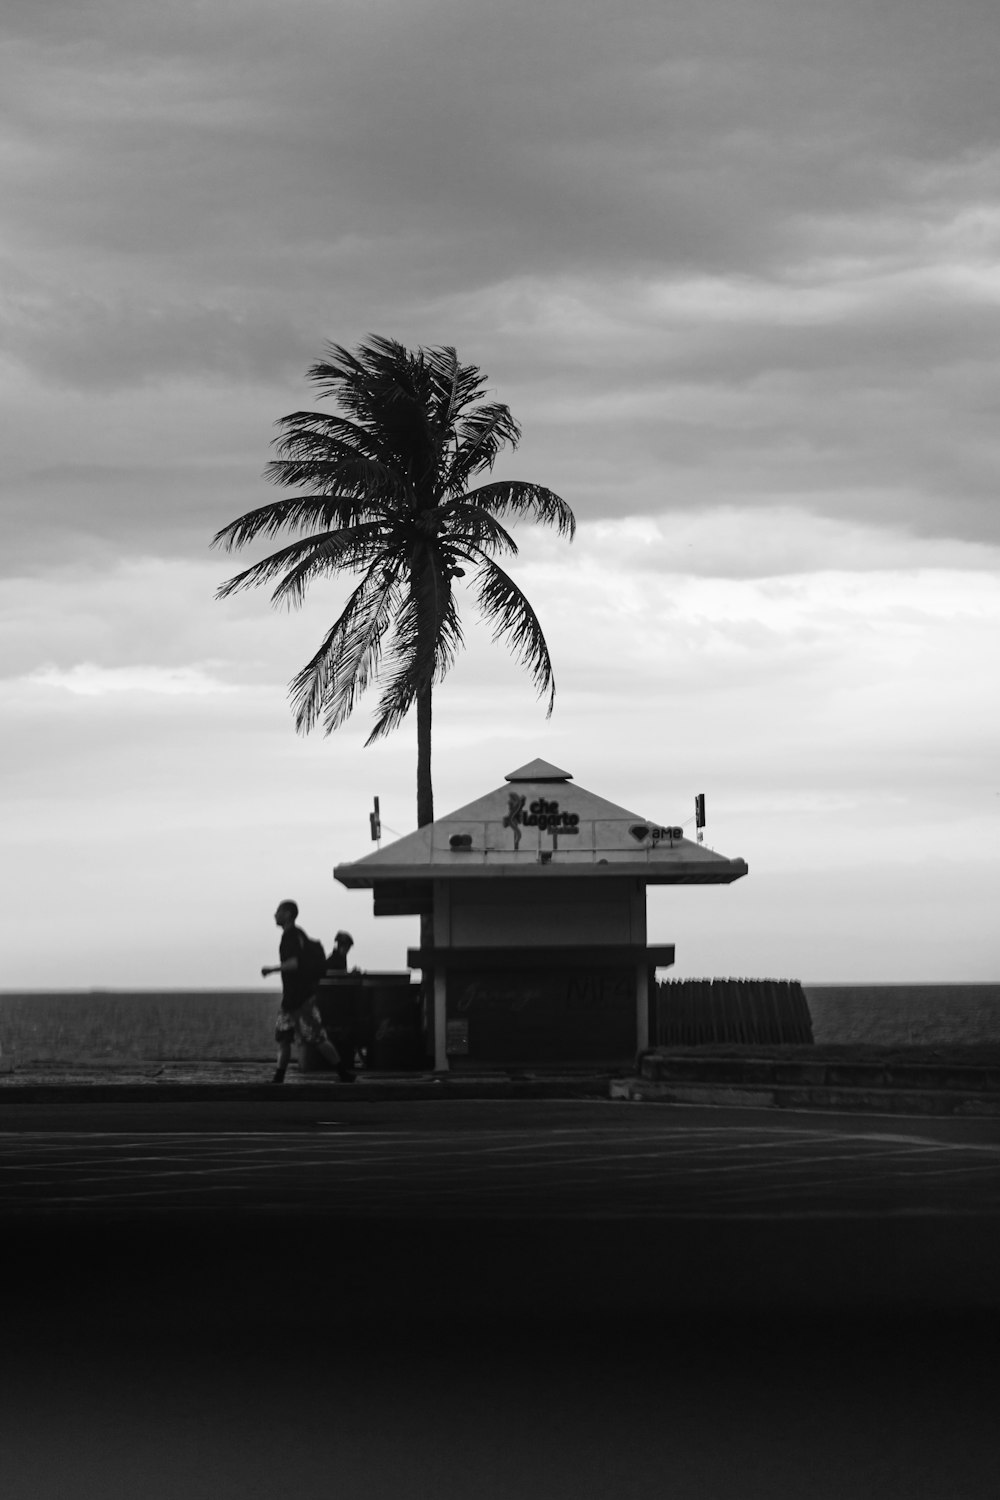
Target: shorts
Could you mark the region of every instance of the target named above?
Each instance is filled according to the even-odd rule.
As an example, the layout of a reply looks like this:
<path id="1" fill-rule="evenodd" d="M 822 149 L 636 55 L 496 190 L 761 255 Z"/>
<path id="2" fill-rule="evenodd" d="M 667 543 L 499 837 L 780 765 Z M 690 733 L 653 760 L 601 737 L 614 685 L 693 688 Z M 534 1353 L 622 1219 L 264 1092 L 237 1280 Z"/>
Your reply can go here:
<path id="1" fill-rule="evenodd" d="M 290 1043 L 296 1039 L 301 1043 L 309 1043 L 317 1047 L 329 1041 L 315 998 L 304 1002 L 295 1012 L 279 1011 L 273 1036 L 278 1044 Z"/>

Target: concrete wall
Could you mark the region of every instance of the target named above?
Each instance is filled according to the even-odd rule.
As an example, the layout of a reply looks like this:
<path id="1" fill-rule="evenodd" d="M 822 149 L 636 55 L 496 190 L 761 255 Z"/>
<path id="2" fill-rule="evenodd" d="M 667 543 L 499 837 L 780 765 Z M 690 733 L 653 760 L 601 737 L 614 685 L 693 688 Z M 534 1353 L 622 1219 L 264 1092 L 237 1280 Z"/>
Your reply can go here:
<path id="1" fill-rule="evenodd" d="M 270 1057 L 273 1051 L 273 1028 L 281 992 L 180 991 L 135 993 L 112 991 L 108 992 L 0 993 L 0 1045 L 3 1063 L 9 1066 L 35 1061 L 253 1059 Z"/>
<path id="2" fill-rule="evenodd" d="M 584 883 L 553 878 L 542 880 L 483 879 L 442 882 L 435 903 L 435 914 L 443 919 L 435 925 L 436 939 L 441 945 L 542 947 L 554 944 L 622 944 L 646 942 L 645 890 L 633 879 L 619 880 L 595 878 Z"/>
<path id="3" fill-rule="evenodd" d="M 264 1059 L 271 1057 L 273 1024 L 279 1001 L 278 992 L 183 991 L 130 993 L 113 992 L 0 993 L 0 1046 L 5 1066 L 35 1061 Z M 925 1044 L 1000 1042 L 1000 985 L 939 985 L 805 986 L 816 1043 Z"/>
<path id="4" fill-rule="evenodd" d="M 812 1019 L 815 1044 L 926 1045 L 990 1043 L 1000 1042 L 1000 984 L 902 985 L 805 985 L 804 989 Z"/>

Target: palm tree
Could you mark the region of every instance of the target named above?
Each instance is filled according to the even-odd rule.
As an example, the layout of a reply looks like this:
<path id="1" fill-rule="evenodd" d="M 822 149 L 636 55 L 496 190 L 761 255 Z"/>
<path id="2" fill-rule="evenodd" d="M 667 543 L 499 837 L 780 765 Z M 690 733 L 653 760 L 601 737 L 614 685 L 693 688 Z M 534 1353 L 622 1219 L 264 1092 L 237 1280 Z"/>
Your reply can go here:
<path id="1" fill-rule="evenodd" d="M 417 712 L 417 826 L 433 821 L 431 766 L 432 686 L 445 677 L 464 639 L 452 582 L 469 568 L 479 610 L 511 647 L 553 709 L 555 684 L 548 647 L 532 605 L 494 558 L 519 551 L 502 521 L 524 517 L 552 525 L 571 539 L 576 529 L 573 511 L 557 494 L 536 484 L 518 481 L 487 482 L 469 490 L 469 480 L 491 469 L 500 450 L 517 446 L 521 432 L 506 405 L 484 399 L 486 380 L 477 366 L 461 364 L 453 347 L 409 350 L 393 340 L 373 336 L 354 353 L 333 344 L 307 374 L 323 395 L 337 400 L 342 414 L 297 411 L 279 420 L 278 456 L 264 471 L 275 484 L 302 492 L 256 508 L 220 530 L 212 542 L 230 551 L 286 531 L 296 539 L 221 585 L 217 598 L 277 580 L 272 602 L 300 606 L 311 581 L 343 572 L 360 574 L 360 580 L 314 655 L 289 685 L 297 730 L 308 733 L 321 719 L 328 734 L 345 722 L 370 681 L 379 680 L 383 690 L 368 744 L 398 726 L 415 703 Z"/>

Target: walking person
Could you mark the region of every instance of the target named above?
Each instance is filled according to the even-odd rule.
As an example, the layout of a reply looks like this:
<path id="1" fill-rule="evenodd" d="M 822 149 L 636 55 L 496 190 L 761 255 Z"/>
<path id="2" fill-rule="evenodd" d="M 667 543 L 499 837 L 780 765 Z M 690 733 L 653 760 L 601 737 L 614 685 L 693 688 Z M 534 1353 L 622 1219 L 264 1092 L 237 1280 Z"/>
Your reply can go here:
<path id="1" fill-rule="evenodd" d="M 349 975 L 347 967 L 348 955 L 354 943 L 350 933 L 341 930 L 336 933 L 334 942 L 320 986 L 331 1007 L 327 1014 L 335 1014 L 339 1019 L 333 1024 L 338 1047 L 355 1068 L 366 1066 L 366 1060 L 360 1036 L 362 1032 L 366 1032 L 364 1007 L 359 983 L 361 971 L 356 965 Z"/>
<path id="2" fill-rule="evenodd" d="M 304 931 L 297 926 L 298 906 L 294 901 L 284 900 L 278 906 L 274 915 L 275 922 L 283 930 L 279 948 L 279 965 L 261 967 L 262 978 L 280 972 L 282 980 L 282 1002 L 274 1034 L 278 1049 L 276 1069 L 271 1082 L 278 1084 L 283 1083 L 290 1058 L 293 1039 L 312 1044 L 329 1062 L 343 1082 L 353 1082 L 355 1074 L 342 1058 L 327 1036 L 315 998 L 320 973 L 310 973 L 310 941 Z"/>
<path id="3" fill-rule="evenodd" d="M 353 944 L 353 938 L 348 932 L 341 930 L 335 935 L 335 945 L 329 957 L 327 968 L 327 972 L 347 972 L 347 956 Z"/>

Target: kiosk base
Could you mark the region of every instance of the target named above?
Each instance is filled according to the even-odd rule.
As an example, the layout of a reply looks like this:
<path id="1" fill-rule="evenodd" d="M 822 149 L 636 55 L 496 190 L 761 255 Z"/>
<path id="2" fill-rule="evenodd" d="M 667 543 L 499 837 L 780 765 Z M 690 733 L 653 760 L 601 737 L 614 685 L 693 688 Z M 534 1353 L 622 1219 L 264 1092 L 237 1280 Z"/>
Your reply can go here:
<path id="1" fill-rule="evenodd" d="M 513 1064 L 609 1062 L 631 1061 L 636 1051 L 636 983 L 634 966 L 537 967 L 499 972 L 495 970 L 451 970 L 446 979 L 446 1049 L 449 1059 L 479 1063 Z"/>

